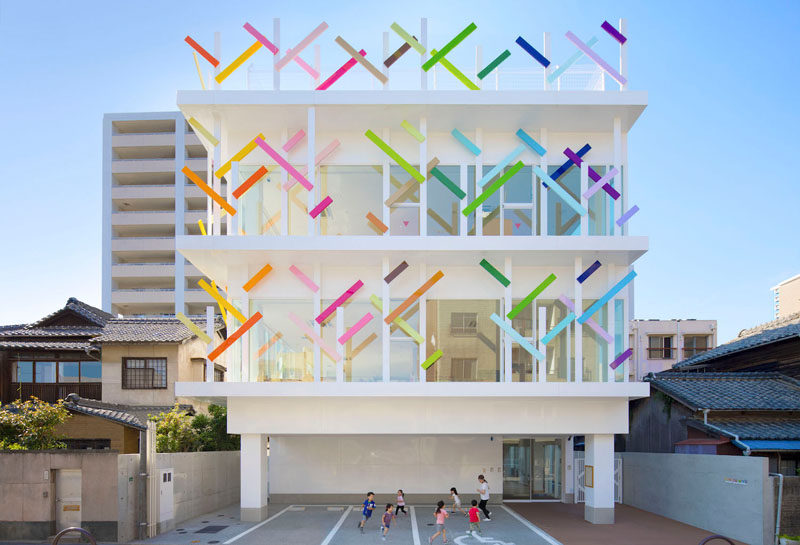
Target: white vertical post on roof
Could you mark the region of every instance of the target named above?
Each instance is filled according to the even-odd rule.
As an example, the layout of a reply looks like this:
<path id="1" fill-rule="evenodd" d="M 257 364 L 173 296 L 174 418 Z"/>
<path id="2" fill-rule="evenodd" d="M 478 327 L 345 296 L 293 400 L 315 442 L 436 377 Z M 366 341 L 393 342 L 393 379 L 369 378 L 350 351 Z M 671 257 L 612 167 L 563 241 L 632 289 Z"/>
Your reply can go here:
<path id="1" fill-rule="evenodd" d="M 474 80 L 475 84 L 480 87 L 482 81 L 478 78 L 478 74 L 481 69 L 483 63 L 482 50 L 482 45 L 476 45 L 475 52 L 475 65 Z"/>
<path id="2" fill-rule="evenodd" d="M 551 54 L 551 37 L 549 32 L 544 32 L 543 35 L 543 53 L 542 53 L 545 58 L 549 58 Z M 543 71 L 543 86 L 544 90 L 551 90 L 551 84 L 548 80 L 548 77 L 552 71 L 553 67 L 551 62 Z"/>
<path id="3" fill-rule="evenodd" d="M 206 333 L 212 340 L 207 347 L 207 350 L 213 349 L 215 336 L 215 325 L 214 306 L 209 304 L 206 308 Z M 214 382 L 214 362 L 206 357 L 206 382 Z"/>
<path id="4" fill-rule="evenodd" d="M 278 49 L 278 54 L 273 56 L 273 90 L 277 91 L 280 90 L 280 70 L 278 70 L 276 66 L 281 57 L 280 44 L 280 18 L 273 18 L 273 43 Z"/>
<path id="5" fill-rule="evenodd" d="M 421 55 L 420 61 L 420 65 L 424 64 L 427 60 L 427 18 L 420 18 L 420 43 L 426 52 Z M 428 86 L 428 74 L 424 70 L 420 69 L 420 86 L 421 90 L 427 90 Z"/>
<path id="6" fill-rule="evenodd" d="M 420 184 L 419 207 L 419 236 L 427 236 L 427 221 L 428 199 L 428 188 L 430 184 L 426 183 Z M 419 145 L 420 167 L 420 171 L 427 181 L 428 176 L 427 169 L 428 158 L 427 149 L 427 118 L 423 116 L 419 118 L 419 131 L 425 138 Z"/>
<path id="7" fill-rule="evenodd" d="M 321 64 L 321 46 L 318 44 L 314 44 L 314 68 L 317 72 L 318 75 L 312 81 L 312 90 L 316 89 L 316 87 L 320 84 Z"/>
<path id="8" fill-rule="evenodd" d="M 620 85 L 620 91 L 624 91 L 628 89 L 628 84 L 627 80 L 628 76 L 627 63 L 627 42 L 620 44 L 619 65 L 619 74 L 626 78 L 626 83 Z M 620 17 L 618 24 L 618 30 L 620 34 L 625 35 L 627 30 L 626 27 L 626 19 Z"/>
<path id="9" fill-rule="evenodd" d="M 389 34 L 387 30 L 382 33 L 383 43 L 383 55 L 382 59 L 386 59 L 389 55 Z M 388 76 L 388 68 L 385 65 L 381 59 L 381 71 L 384 76 Z M 385 83 L 383 83 L 383 89 L 388 91 L 389 87 L 389 81 L 388 77 Z"/>
<path id="10" fill-rule="evenodd" d="M 512 341 L 508 334 L 504 332 L 502 336 L 503 356 L 504 365 L 502 366 L 503 374 L 500 381 L 507 382 L 511 382 L 513 378 L 512 361 Z M 501 311 L 501 316 L 506 316 L 512 307 L 512 289 L 510 283 L 508 287 L 504 287 L 504 305 Z M 509 281 L 512 281 L 513 267 L 513 262 L 511 256 L 506 256 L 504 260 L 504 274 Z M 533 309 L 525 309 L 533 314 Z M 533 307 L 535 310 L 535 302 Z"/>
<path id="11" fill-rule="evenodd" d="M 222 60 L 221 39 L 221 33 L 218 31 L 214 33 L 214 55 L 218 60 Z M 213 73 L 214 77 L 210 79 L 212 79 L 213 89 L 217 91 L 220 87 L 220 83 L 216 81 L 216 76 L 221 72 L 220 64 L 219 64 L 213 68 Z"/>
<path id="12" fill-rule="evenodd" d="M 575 319 L 574 324 L 575 343 L 574 362 L 575 369 L 574 374 L 575 382 L 579 383 L 583 381 L 583 344 L 582 325 Z M 576 316 L 580 317 L 583 311 L 583 299 L 582 284 L 574 280 L 574 304 Z M 573 277 L 576 278 L 583 272 L 583 263 L 582 256 L 575 256 L 574 263 Z"/>
<path id="13" fill-rule="evenodd" d="M 307 178 L 309 183 L 313 186 L 307 195 L 307 208 L 309 212 L 316 206 L 316 200 L 324 198 L 316 183 L 315 152 L 316 110 L 314 106 L 309 106 L 307 117 L 307 129 L 306 133 L 307 143 Z M 306 214 L 308 219 L 308 235 L 313 236 L 318 235 L 320 231 L 318 227 L 323 217 L 321 213 L 315 220 L 310 214 Z"/>

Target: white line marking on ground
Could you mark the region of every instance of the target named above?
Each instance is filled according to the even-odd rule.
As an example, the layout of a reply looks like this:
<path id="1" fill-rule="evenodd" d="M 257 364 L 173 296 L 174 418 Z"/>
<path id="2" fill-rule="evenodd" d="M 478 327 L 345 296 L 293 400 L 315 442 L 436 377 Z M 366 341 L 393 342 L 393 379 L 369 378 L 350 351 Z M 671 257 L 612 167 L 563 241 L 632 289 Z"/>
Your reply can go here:
<path id="1" fill-rule="evenodd" d="M 343 524 L 350 511 L 352 510 L 352 506 L 348 506 L 333 528 L 331 530 L 325 538 L 320 545 L 328 545 Z"/>
<path id="2" fill-rule="evenodd" d="M 224 542 L 223 545 L 229 545 L 235 541 L 259 528 L 260 527 L 275 519 L 290 509 L 291 508 L 296 506 L 290 505 L 274 515 L 232 538 Z"/>
<path id="3" fill-rule="evenodd" d="M 553 545 L 564 545 L 520 515 L 514 511 L 504 505 L 500 506 L 506 511 L 513 517 L 550 544 Z"/>
<path id="4" fill-rule="evenodd" d="M 410 507 L 411 522 L 412 536 L 414 545 L 420 545 L 420 539 L 418 525 L 416 517 L 415 509 L 414 505 Z"/>

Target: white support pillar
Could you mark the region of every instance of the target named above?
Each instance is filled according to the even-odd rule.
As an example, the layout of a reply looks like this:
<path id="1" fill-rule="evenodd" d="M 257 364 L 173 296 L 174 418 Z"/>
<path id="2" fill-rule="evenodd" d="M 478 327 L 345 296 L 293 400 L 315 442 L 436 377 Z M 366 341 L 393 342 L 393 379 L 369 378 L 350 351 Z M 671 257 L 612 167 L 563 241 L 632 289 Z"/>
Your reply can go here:
<path id="1" fill-rule="evenodd" d="M 481 152 L 475 159 L 475 198 L 482 192 L 478 182 L 481 180 L 483 173 L 483 155 Z M 483 220 L 483 205 L 481 205 L 474 211 L 475 217 L 475 236 L 482 236 Z M 482 149 L 483 145 L 481 128 L 477 128 L 475 132 L 475 143 L 478 148 Z"/>
<path id="2" fill-rule="evenodd" d="M 585 520 L 594 524 L 614 524 L 614 434 L 586 434 L 585 439 L 585 482 L 590 479 L 592 486 L 585 486 L 585 508 L 584 512 Z"/>
<path id="3" fill-rule="evenodd" d="M 546 346 L 540 341 L 546 334 L 547 311 L 546 307 L 540 307 L 538 313 L 538 318 L 537 322 L 538 330 L 538 350 L 546 356 L 543 360 L 539 361 L 534 358 L 534 361 L 538 361 L 538 369 L 537 382 L 543 383 L 546 382 L 546 373 L 547 355 Z"/>
<path id="4" fill-rule="evenodd" d="M 550 43 L 551 41 L 549 32 L 544 32 L 543 35 L 543 53 L 542 53 L 545 58 L 549 58 L 551 53 Z M 546 67 L 544 68 L 543 75 L 543 86 L 544 90 L 551 90 L 551 85 L 548 81 L 548 77 L 553 69 L 553 63 L 551 63 Z"/>
<path id="5" fill-rule="evenodd" d="M 575 320 L 574 325 L 575 342 L 574 359 L 575 364 L 574 380 L 579 383 L 583 381 L 583 364 L 582 345 L 583 341 L 582 328 L 582 324 Z M 575 290 L 574 299 L 575 313 L 578 317 L 582 314 L 583 308 L 583 303 L 582 284 L 576 281 L 574 282 Z M 581 256 L 576 256 L 574 260 L 574 277 L 577 278 L 583 271 L 583 264 Z"/>
<path id="6" fill-rule="evenodd" d="M 259 522 L 267 519 L 268 503 L 268 473 L 267 436 L 263 434 L 256 434 L 246 433 L 241 435 L 240 474 L 240 520 L 246 522 Z"/>
<path id="7" fill-rule="evenodd" d="M 345 381 L 344 370 L 347 354 L 347 343 L 342 346 L 342 351 L 343 359 L 341 364 L 337 363 L 335 364 L 336 376 L 336 382 L 341 383 Z M 336 338 L 338 339 L 345 333 L 344 320 L 344 309 L 340 307 L 336 309 L 335 317 L 336 315 Z"/>
<path id="8" fill-rule="evenodd" d="M 281 57 L 280 48 L 280 18 L 273 18 L 273 43 L 278 49 L 278 54 L 273 56 L 273 90 L 277 91 L 280 90 L 280 72 L 276 67 L 277 64 Z"/>
<path id="9" fill-rule="evenodd" d="M 513 359 L 512 342 L 508 334 L 502 333 L 503 347 L 503 358 L 504 364 L 502 367 L 503 371 L 502 382 L 512 382 L 513 378 L 512 359 Z M 513 304 L 511 284 L 504 288 L 504 306 L 502 310 L 501 316 L 506 316 L 510 311 Z M 511 257 L 507 256 L 504 261 L 504 274 L 509 281 L 513 281 L 513 261 Z M 534 300 L 532 309 L 536 309 L 536 303 Z M 526 311 L 535 314 L 529 307 Z"/>
<path id="10" fill-rule="evenodd" d="M 628 80 L 627 59 L 627 40 L 624 44 L 620 44 L 619 69 L 619 74 L 626 78 L 626 83 L 620 85 L 620 91 L 624 91 L 628 89 L 628 85 L 627 78 Z M 627 31 L 626 19 L 620 17 L 618 25 L 618 30 L 620 34 L 625 35 Z"/>
<path id="11" fill-rule="evenodd" d="M 322 288 L 316 291 L 313 296 L 314 315 L 321 313 L 321 293 L 324 287 L 321 283 L 321 267 L 320 263 L 316 262 L 313 267 L 313 282 Z M 321 382 L 322 356 L 321 349 L 318 343 L 313 343 L 313 382 Z M 318 336 L 322 337 L 321 325 L 314 320 L 313 329 Z"/>
<path id="12" fill-rule="evenodd" d="M 390 217 L 391 209 L 385 203 L 393 192 L 391 185 L 390 163 L 387 155 L 382 153 L 383 159 L 382 167 L 383 185 L 382 222 L 390 228 L 383 236 L 392 235 Z M 382 139 L 389 145 L 391 145 L 390 136 L 390 132 L 388 128 L 384 128 L 382 131 Z M 388 310 L 384 307 L 384 311 L 388 314 Z M 387 270 L 384 274 L 388 274 Z"/>
<path id="13" fill-rule="evenodd" d="M 215 323 L 214 306 L 209 304 L 206 308 L 206 334 L 213 340 L 207 347 L 208 351 L 212 350 L 214 346 L 215 332 Z M 207 358 L 206 361 L 206 382 L 214 382 L 214 362 Z"/>
<path id="14" fill-rule="evenodd" d="M 629 311 L 629 301 L 632 297 L 631 292 L 633 281 L 626 288 L 622 290 L 623 298 L 623 319 L 622 317 L 623 329 L 622 343 L 623 351 L 629 342 L 631 345 L 630 347 L 633 351 L 633 356 L 638 358 L 639 354 L 639 347 L 633 345 L 630 340 L 630 324 L 633 316 Z M 633 358 L 629 358 L 623 363 L 624 371 L 624 381 L 626 382 L 630 380 L 629 376 L 631 372 L 631 366 L 633 363 Z M 632 380 L 636 381 L 638 380 L 635 375 Z M 633 367 L 634 371 L 638 367 Z M 715 344 L 711 346 L 717 346 Z"/>
<path id="15" fill-rule="evenodd" d="M 483 63 L 482 48 L 481 44 L 476 46 L 475 63 L 475 75 L 473 79 L 474 83 L 480 87 L 481 83 L 482 83 L 478 76 L 479 71 L 482 69 Z"/>
<path id="16" fill-rule="evenodd" d="M 622 236 L 624 229 L 624 225 L 621 227 L 616 226 L 615 222 L 622 214 L 626 210 L 627 194 L 622 185 L 622 178 L 621 174 L 617 174 L 614 178 L 614 188 L 621 193 L 621 197 L 614 202 L 614 213 L 609 226 L 614 229 L 614 234 L 618 236 Z M 618 171 L 622 172 L 622 151 L 621 120 L 618 116 L 613 119 L 613 154 L 614 166 Z M 627 171 L 623 174 L 627 178 Z"/>
<path id="17" fill-rule="evenodd" d="M 540 223 L 540 236 L 548 236 L 548 223 L 547 213 L 548 197 L 548 190 L 541 185 L 541 181 L 539 181 L 540 186 L 539 191 L 540 197 L 539 201 Z M 546 128 L 540 128 L 540 144 L 546 149 L 548 145 L 548 132 Z M 541 156 L 540 161 L 540 168 L 547 174 L 547 161 L 546 156 Z"/>
<path id="18" fill-rule="evenodd" d="M 385 282 L 381 282 L 382 290 L 381 296 L 383 309 L 381 315 L 382 367 L 382 378 L 383 382 L 390 382 L 390 325 L 385 323 L 383 320 L 391 311 L 390 306 L 390 285 Z M 389 259 L 385 256 L 382 260 L 382 278 L 390 273 L 389 265 Z"/>
<path id="19" fill-rule="evenodd" d="M 468 217 L 463 214 L 463 211 L 466 205 L 466 199 L 459 199 L 459 232 L 460 236 L 468 236 Z M 459 186 L 464 193 L 468 195 L 468 165 L 465 163 L 461 163 L 459 171 L 460 180 L 459 181 Z"/>
<path id="20" fill-rule="evenodd" d="M 420 382 L 426 382 L 426 378 L 427 370 L 421 369 L 421 363 L 427 359 L 427 330 L 426 326 L 427 316 L 427 296 L 424 292 L 419 299 L 419 334 L 426 340 L 418 345 L 419 353 L 419 365 L 416 367 L 419 374 Z M 420 284 L 424 283 L 428 279 L 427 262 L 422 262 L 420 269 Z"/>
<path id="21" fill-rule="evenodd" d="M 318 75 L 313 81 L 312 90 L 314 90 L 320 85 L 321 81 L 321 46 L 318 44 L 314 44 L 314 69 L 317 71 Z"/>
<path id="22" fill-rule="evenodd" d="M 564 475 L 564 502 L 568 504 L 575 503 L 574 486 L 574 436 L 569 436 L 564 442 L 565 446 L 564 451 L 564 464 L 565 468 Z"/>
<path id="23" fill-rule="evenodd" d="M 316 171 L 315 166 L 315 143 L 316 111 L 314 106 L 308 107 L 307 120 L 307 129 L 306 133 L 308 158 L 307 156 L 307 178 L 313 189 L 308 191 L 307 200 L 307 205 L 309 212 L 316 206 L 318 197 L 320 200 L 324 197 L 317 186 L 315 178 Z M 321 220 L 321 215 L 316 219 L 308 215 L 308 235 L 313 236 L 317 235 L 319 230 L 317 226 Z"/>
<path id="24" fill-rule="evenodd" d="M 239 185 L 239 161 L 235 161 L 231 163 L 231 169 L 228 175 L 228 180 L 226 197 L 227 201 L 237 212 L 235 215 L 226 214 L 227 234 L 229 236 L 238 235 L 240 227 L 239 222 L 240 218 L 239 209 L 239 203 L 238 199 L 235 199 L 232 193 Z M 241 226 L 242 230 L 244 227 L 242 224 Z"/>
<path id="25" fill-rule="evenodd" d="M 602 382 L 603 372 L 607 373 L 606 381 L 610 382 L 614 381 L 615 372 L 609 366 L 616 356 L 615 349 L 615 340 L 607 345 L 608 362 L 605 366 L 605 369 L 598 369 L 600 380 Z M 607 314 L 608 318 L 606 331 L 613 337 L 615 337 L 615 322 L 614 318 L 615 308 L 615 302 L 613 297 L 607 304 Z M 616 269 L 616 264 L 609 262 L 607 266 L 608 280 L 608 287 L 605 289 L 610 289 L 616 283 L 618 276 Z"/>
<path id="26" fill-rule="evenodd" d="M 227 149 L 228 145 L 227 140 L 214 147 L 212 168 L 208 173 L 210 183 L 209 184 L 217 193 L 221 193 L 221 179 L 215 176 L 215 171 L 222 165 L 221 157 L 223 145 Z M 207 232 L 213 235 L 221 235 L 221 214 L 220 207 L 213 199 L 211 202 L 212 214 L 210 222 L 213 226 L 207 227 Z M 214 115 L 214 137 L 221 141 L 221 121 L 218 115 Z"/>
<path id="27" fill-rule="evenodd" d="M 419 209 L 419 236 L 427 236 L 427 221 L 428 199 L 428 189 L 430 183 L 420 184 Z M 420 162 L 420 171 L 427 180 L 428 176 L 427 169 L 427 117 L 420 117 L 419 124 L 419 131 L 426 138 L 419 144 Z"/>
<path id="28" fill-rule="evenodd" d="M 579 201 L 588 211 L 589 205 L 588 200 L 583 195 L 588 189 L 588 168 L 589 166 L 588 161 L 584 160 L 581 164 L 580 169 L 580 190 Z M 580 221 L 580 236 L 584 237 L 589 235 L 588 225 L 589 219 L 589 215 L 588 213 L 581 216 Z"/>

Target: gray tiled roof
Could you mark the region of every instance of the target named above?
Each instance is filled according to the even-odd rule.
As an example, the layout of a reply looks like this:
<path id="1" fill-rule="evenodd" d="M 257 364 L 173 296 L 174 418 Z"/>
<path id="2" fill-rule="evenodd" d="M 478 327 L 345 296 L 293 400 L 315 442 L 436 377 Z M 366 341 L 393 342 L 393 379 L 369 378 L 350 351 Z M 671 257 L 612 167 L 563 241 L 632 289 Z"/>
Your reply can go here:
<path id="1" fill-rule="evenodd" d="M 694 410 L 702 409 L 721 410 L 752 410 L 777 411 L 800 410 L 800 381 L 775 372 L 720 372 L 716 373 L 678 372 L 672 371 L 647 376 L 644 380 L 648 382 L 656 389 L 666 394 Z"/>
<path id="2" fill-rule="evenodd" d="M 146 429 L 146 423 L 149 416 L 172 410 L 173 406 L 141 406 L 116 404 L 82 398 L 72 394 L 67 399 L 64 406 L 70 410 L 84 414 L 100 417 L 142 430 Z M 193 414 L 194 410 L 192 405 L 181 404 L 180 409 Z"/>
<path id="3" fill-rule="evenodd" d="M 0 349 L 19 349 L 49 351 L 79 351 L 84 352 L 87 350 L 98 350 L 98 347 L 88 342 L 82 341 L 35 341 L 20 339 L 5 339 L 0 336 Z"/>
<path id="4" fill-rule="evenodd" d="M 761 346 L 777 342 L 794 337 L 800 338 L 800 323 L 796 323 L 764 331 L 747 337 L 737 339 L 677 363 L 672 368 L 678 369 L 705 362 L 733 353 L 747 350 Z"/>
<path id="5" fill-rule="evenodd" d="M 10 337 L 12 336 L 23 337 L 91 337 L 102 333 L 103 327 L 55 326 L 40 327 L 18 326 L 14 327 L 4 328 L 0 328 L 0 340 L 4 337 Z"/>
<path id="6" fill-rule="evenodd" d="M 195 336 L 181 321 L 174 317 L 133 317 L 131 318 L 116 318 L 109 320 L 105 327 L 100 335 L 92 339 L 92 343 L 125 343 L 148 342 L 179 343 Z M 188 316 L 204 332 L 206 327 L 206 316 Z M 224 324 L 218 317 L 215 321 L 215 326 L 217 331 L 224 329 Z"/>
<path id="7" fill-rule="evenodd" d="M 800 418 L 791 419 L 785 418 L 757 418 L 735 419 L 716 419 L 709 419 L 708 423 L 720 428 L 742 440 L 800 440 Z M 714 433 L 719 433 L 712 428 L 706 427 L 701 420 L 692 419 L 688 422 L 694 427 Z"/>
<path id="8" fill-rule="evenodd" d="M 102 310 L 87 304 L 71 296 L 64 307 L 27 326 L 30 327 L 37 327 L 63 311 L 70 310 L 101 326 L 105 325 L 108 320 L 115 316 Z"/>

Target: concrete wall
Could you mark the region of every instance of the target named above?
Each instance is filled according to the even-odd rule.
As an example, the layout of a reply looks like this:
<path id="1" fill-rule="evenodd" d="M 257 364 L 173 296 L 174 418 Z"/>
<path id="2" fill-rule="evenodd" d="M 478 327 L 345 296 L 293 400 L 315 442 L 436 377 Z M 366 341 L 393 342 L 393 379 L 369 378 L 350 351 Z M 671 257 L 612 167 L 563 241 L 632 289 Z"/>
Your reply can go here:
<path id="1" fill-rule="evenodd" d="M 395 502 L 397 489 L 403 489 L 409 502 L 439 500 L 448 500 L 450 487 L 455 486 L 462 495 L 462 501 L 476 496 L 477 475 L 483 473 L 490 484 L 490 492 L 497 502 L 502 496 L 502 436 L 397 436 L 367 436 L 270 437 L 269 476 L 270 502 L 324 503 L 332 501 L 361 501 L 368 490 L 376 491 L 379 500 Z"/>
<path id="2" fill-rule="evenodd" d="M 0 452 L 0 534 L 4 539 L 27 540 L 44 540 L 55 533 L 56 471 L 60 469 L 78 469 L 82 470 L 81 489 L 81 514 L 82 526 L 93 533 L 99 541 L 117 541 L 117 488 L 114 483 L 117 470 L 117 454 L 112 452 L 68 451 L 42 451 L 38 452 Z"/>
<path id="3" fill-rule="evenodd" d="M 800 535 L 800 476 L 794 477 L 784 477 L 784 483 L 782 503 L 780 533 L 793 536 Z M 774 484 L 775 505 L 777 506 L 778 486 L 779 482 L 777 477 L 771 477 Z"/>
<path id="4" fill-rule="evenodd" d="M 623 503 L 670 518 L 753 545 L 772 545 L 774 530 L 773 486 L 768 477 L 768 459 L 760 457 L 695 455 L 684 454 L 636 453 L 623 453 Z"/>

